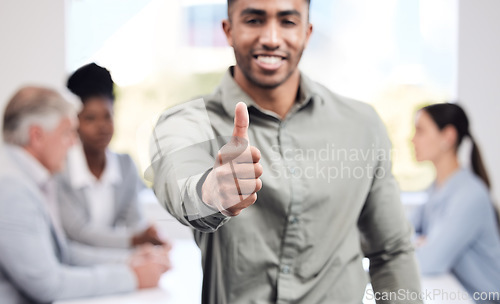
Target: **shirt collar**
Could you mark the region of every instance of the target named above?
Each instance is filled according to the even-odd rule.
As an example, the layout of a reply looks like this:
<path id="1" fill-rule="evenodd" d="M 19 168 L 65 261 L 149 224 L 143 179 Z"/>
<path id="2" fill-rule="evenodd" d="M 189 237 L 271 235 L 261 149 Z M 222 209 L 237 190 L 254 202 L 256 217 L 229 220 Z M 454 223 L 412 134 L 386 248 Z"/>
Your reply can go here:
<path id="1" fill-rule="evenodd" d="M 50 173 L 37 159 L 23 148 L 19 146 L 7 144 L 5 146 L 6 149 L 19 165 L 22 171 L 37 184 L 38 187 L 42 188 L 46 187 L 51 180 L 52 175 Z"/>
<path id="2" fill-rule="evenodd" d="M 97 182 L 104 184 L 114 185 L 119 184 L 122 180 L 120 168 L 116 154 L 106 149 L 106 165 L 99 181 L 90 171 L 81 145 L 77 145 L 68 152 L 68 168 L 71 184 L 74 189 L 78 189 L 92 186 Z"/>
<path id="3" fill-rule="evenodd" d="M 244 102 L 249 107 L 253 107 L 264 113 L 268 114 L 273 113 L 258 106 L 252 98 L 246 94 L 236 82 L 233 77 L 234 66 L 231 66 L 224 75 L 219 88 L 222 94 L 222 104 L 225 110 L 230 117 L 234 117 L 234 110 L 238 102 Z M 316 97 L 314 87 L 315 86 L 314 82 L 301 72 L 300 77 L 299 93 L 297 103 L 300 108 L 303 107 L 313 100 L 313 97 Z"/>

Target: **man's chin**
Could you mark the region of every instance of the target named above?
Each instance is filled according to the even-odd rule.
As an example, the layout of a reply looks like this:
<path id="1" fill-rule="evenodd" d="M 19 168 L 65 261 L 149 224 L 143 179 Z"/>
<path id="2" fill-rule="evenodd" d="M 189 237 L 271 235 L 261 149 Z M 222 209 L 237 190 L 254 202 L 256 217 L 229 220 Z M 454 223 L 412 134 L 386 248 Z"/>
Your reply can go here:
<path id="1" fill-rule="evenodd" d="M 282 77 L 270 77 L 263 76 L 259 77 L 253 77 L 249 79 L 255 85 L 263 89 L 269 89 L 269 90 L 277 88 L 288 80 L 289 76 L 285 77 L 281 76 Z"/>
<path id="2" fill-rule="evenodd" d="M 264 83 L 259 83 L 258 86 L 263 89 L 270 90 L 275 89 L 281 85 L 283 83 L 281 82 L 266 82 Z"/>

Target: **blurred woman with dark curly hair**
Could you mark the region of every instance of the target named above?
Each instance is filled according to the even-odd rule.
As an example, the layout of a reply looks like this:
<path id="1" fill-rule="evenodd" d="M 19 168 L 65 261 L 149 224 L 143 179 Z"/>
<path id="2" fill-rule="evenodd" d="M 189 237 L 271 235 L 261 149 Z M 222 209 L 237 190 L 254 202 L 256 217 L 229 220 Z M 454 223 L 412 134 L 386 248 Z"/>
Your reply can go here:
<path id="1" fill-rule="evenodd" d="M 82 100 L 83 107 L 78 116 L 79 120 L 78 132 L 82 147 L 72 152 L 68 160 L 68 168 L 60 178 L 59 197 L 62 221 L 65 230 L 69 238 L 82 243 L 103 247 L 127 248 L 146 243 L 157 245 L 166 243 L 158 236 L 155 226 L 147 226 L 141 211 L 138 200 L 138 194 L 145 187 L 138 175 L 137 170 L 130 156 L 126 154 L 118 154 L 109 150 L 108 146 L 114 133 L 113 113 L 114 95 L 113 88 L 114 84 L 109 71 L 95 63 L 91 63 L 80 68 L 69 77 L 67 87 Z"/>

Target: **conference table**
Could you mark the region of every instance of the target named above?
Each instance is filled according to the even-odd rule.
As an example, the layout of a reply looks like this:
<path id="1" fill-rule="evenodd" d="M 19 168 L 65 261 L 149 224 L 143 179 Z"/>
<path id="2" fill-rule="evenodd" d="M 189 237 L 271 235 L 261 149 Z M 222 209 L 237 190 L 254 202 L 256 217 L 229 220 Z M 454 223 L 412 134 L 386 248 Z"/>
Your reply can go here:
<path id="1" fill-rule="evenodd" d="M 193 239 L 172 239 L 173 246 L 171 252 L 171 260 L 173 268 L 161 277 L 158 288 L 141 290 L 131 293 L 117 295 L 61 301 L 56 302 L 53 304 L 147 304 L 192 304 L 199 303 L 201 298 L 202 275 L 201 262 L 201 254 Z"/>
<path id="2" fill-rule="evenodd" d="M 198 248 L 192 239 L 174 239 L 171 254 L 173 269 L 163 275 L 157 288 L 137 291 L 132 293 L 117 295 L 63 301 L 59 301 L 54 304 L 158 304 L 195 304 L 200 303 L 201 295 L 202 277 L 202 273 L 200 261 L 200 253 Z M 474 304 L 468 297 L 466 292 L 457 280 L 450 275 L 435 277 L 426 277 L 422 278 L 422 296 L 426 304 L 448 303 L 469 304 Z M 370 285 L 368 285 L 363 304 L 375 304 L 374 294 L 370 289 Z"/>

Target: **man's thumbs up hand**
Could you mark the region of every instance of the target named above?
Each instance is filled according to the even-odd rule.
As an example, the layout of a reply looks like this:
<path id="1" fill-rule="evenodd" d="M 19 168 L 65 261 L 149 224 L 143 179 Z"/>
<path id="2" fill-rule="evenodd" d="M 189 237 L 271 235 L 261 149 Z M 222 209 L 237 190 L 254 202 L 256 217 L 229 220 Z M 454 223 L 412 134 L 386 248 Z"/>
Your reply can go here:
<path id="1" fill-rule="evenodd" d="M 263 168 L 259 163 L 261 155 L 259 150 L 249 144 L 248 130 L 249 124 L 249 117 L 247 108 L 244 103 L 240 102 L 236 105 L 235 112 L 233 135 L 230 142 L 225 145 L 219 150 L 216 162 L 212 170 L 208 175 L 202 187 L 202 199 L 204 203 L 217 209 L 222 213 L 228 216 L 237 216 L 241 211 L 254 203 L 257 198 L 256 192 L 262 188 L 262 182 L 259 178 L 263 172 Z"/>

